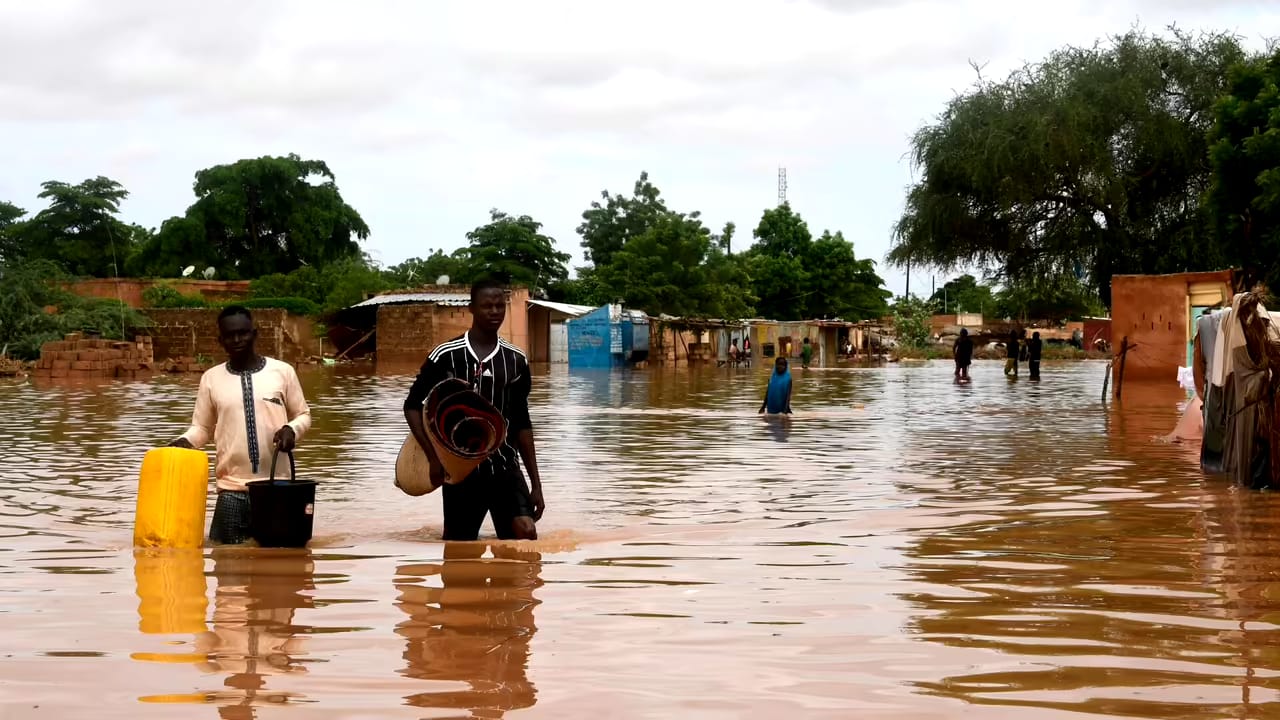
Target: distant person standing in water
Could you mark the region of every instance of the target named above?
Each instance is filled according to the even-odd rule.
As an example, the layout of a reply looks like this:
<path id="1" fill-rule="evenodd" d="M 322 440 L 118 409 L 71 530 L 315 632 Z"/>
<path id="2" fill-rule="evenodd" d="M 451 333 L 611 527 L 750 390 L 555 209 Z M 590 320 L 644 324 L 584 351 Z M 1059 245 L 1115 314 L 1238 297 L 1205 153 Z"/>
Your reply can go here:
<path id="1" fill-rule="evenodd" d="M 792 384 L 787 358 L 779 357 L 775 363 L 775 370 L 771 375 L 764 399 L 759 413 L 792 415 L 790 403 Z"/>
<path id="2" fill-rule="evenodd" d="M 1039 331 L 1033 333 L 1032 338 L 1028 343 L 1028 361 L 1030 376 L 1030 380 L 1036 381 L 1040 379 L 1040 367 L 1042 355 L 1043 343 L 1040 337 Z"/>
<path id="3" fill-rule="evenodd" d="M 813 355 L 813 347 L 809 338 L 805 337 L 802 344 L 801 354 L 802 366 L 805 370 L 809 368 Z"/>
<path id="4" fill-rule="evenodd" d="M 290 452 L 311 426 L 311 416 L 296 371 L 287 363 L 257 354 L 255 347 L 257 334 L 250 311 L 243 307 L 229 306 L 218 317 L 219 342 L 228 355 L 228 361 L 205 372 L 201 377 L 191 427 L 170 445 L 200 450 L 212 439 L 216 452 L 215 477 L 218 496 L 210 529 L 209 541 L 216 544 L 238 544 L 249 540 L 249 499 L 246 482 L 268 478 L 273 446 L 283 452 Z"/>
<path id="5" fill-rule="evenodd" d="M 966 328 L 962 328 L 953 348 L 953 355 L 955 363 L 955 377 L 957 381 L 965 382 L 969 381 L 969 368 L 972 362 L 974 344 Z"/>
<path id="6" fill-rule="evenodd" d="M 1020 349 L 1019 344 L 1019 336 L 1017 331 L 1011 331 L 1007 340 L 1006 345 L 1007 358 L 1004 372 L 1006 376 L 1016 378 L 1018 374 L 1019 353 Z"/>

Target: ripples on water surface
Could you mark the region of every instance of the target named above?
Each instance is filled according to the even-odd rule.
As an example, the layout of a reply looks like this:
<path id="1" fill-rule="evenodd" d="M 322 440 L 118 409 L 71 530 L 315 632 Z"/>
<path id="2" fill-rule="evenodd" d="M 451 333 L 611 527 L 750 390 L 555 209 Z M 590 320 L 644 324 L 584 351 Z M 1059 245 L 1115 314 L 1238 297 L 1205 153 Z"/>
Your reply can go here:
<path id="1" fill-rule="evenodd" d="M 511 547 L 439 544 L 439 497 L 407 498 L 391 487 L 387 474 L 405 432 L 399 408 L 410 378 L 341 368 L 303 373 L 316 424 L 298 454 L 300 474 L 321 481 L 315 543 L 305 552 L 234 549 L 137 557 L 130 548 L 137 471 L 143 451 L 175 437 L 189 418 L 196 378 L 78 384 L 31 381 L 0 386 L 0 718 L 418 718 L 422 717 L 817 718 L 1071 717 L 1278 718 L 1280 514 L 1274 496 L 1238 491 L 1198 473 L 1193 450 L 1151 442 L 1177 421 L 1177 387 L 1128 386 L 1122 408 L 1100 404 L 1102 364 L 1046 365 L 1043 383 L 1006 382 L 997 363 L 979 363 L 972 386 L 954 387 L 946 365 L 796 372 L 795 421 L 773 424 L 755 416 L 766 370 L 658 370 L 609 376 L 553 371 L 536 383 L 533 404 L 549 509 L 537 544 Z"/>

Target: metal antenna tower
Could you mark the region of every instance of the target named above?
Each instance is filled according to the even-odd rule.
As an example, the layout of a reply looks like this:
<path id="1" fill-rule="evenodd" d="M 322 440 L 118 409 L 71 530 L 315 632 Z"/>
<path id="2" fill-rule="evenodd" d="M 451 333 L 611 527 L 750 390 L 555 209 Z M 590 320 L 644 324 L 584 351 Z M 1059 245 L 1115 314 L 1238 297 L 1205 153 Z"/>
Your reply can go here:
<path id="1" fill-rule="evenodd" d="M 778 172 L 778 206 L 781 206 L 787 203 L 786 191 L 787 189 L 787 182 L 786 167 L 779 167 Z"/>

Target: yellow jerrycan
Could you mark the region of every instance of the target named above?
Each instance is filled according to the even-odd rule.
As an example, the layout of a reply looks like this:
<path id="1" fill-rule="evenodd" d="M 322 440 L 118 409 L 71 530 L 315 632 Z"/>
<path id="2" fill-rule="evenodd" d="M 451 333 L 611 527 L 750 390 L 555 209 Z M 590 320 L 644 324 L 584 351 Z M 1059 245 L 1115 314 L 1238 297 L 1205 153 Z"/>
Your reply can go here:
<path id="1" fill-rule="evenodd" d="M 202 548 L 208 491 L 209 463 L 207 454 L 202 451 L 176 447 L 153 448 L 145 454 L 140 473 L 135 520 L 134 547 Z"/>

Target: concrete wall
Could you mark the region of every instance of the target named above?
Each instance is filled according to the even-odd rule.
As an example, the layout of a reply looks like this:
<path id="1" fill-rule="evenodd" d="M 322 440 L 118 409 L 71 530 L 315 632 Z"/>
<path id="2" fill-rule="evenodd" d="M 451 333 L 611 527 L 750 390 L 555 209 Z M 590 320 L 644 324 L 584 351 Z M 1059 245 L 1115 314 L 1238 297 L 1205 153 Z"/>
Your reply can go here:
<path id="1" fill-rule="evenodd" d="M 1195 292 L 1203 297 L 1205 289 L 1214 288 L 1222 299 L 1229 301 L 1232 293 L 1232 272 L 1221 272 L 1142 276 L 1120 275 L 1112 277 L 1112 320 L 1111 335 L 1113 351 L 1119 352 L 1123 338 L 1127 336 L 1130 346 L 1136 345 L 1126 357 L 1124 380 L 1152 380 L 1176 383 L 1177 369 L 1186 365 L 1187 344 L 1192 338 L 1193 329 L 1190 323 L 1191 294 Z M 1120 364 L 1118 357 L 1113 369 L 1118 380 Z"/>
<path id="2" fill-rule="evenodd" d="M 936 336 L 945 332 L 950 328 L 966 327 L 971 328 L 984 326 L 983 315 L 979 313 L 960 313 L 958 314 L 938 314 L 931 316 L 930 323 L 932 333 Z"/>
<path id="3" fill-rule="evenodd" d="M 567 321 L 569 337 L 569 368 L 602 369 L 610 368 L 614 365 L 612 349 L 614 324 L 611 320 L 611 306 L 605 305 L 579 318 Z M 621 326 L 616 328 L 621 334 Z"/>
<path id="4" fill-rule="evenodd" d="M 213 365 L 225 360 L 225 354 L 218 341 L 217 316 L 221 310 L 212 308 L 195 309 L 146 309 L 145 314 L 153 324 L 148 330 L 151 336 L 154 358 L 158 361 L 169 359 L 207 357 Z M 284 309 L 252 309 L 252 313 L 258 332 L 257 349 L 259 353 L 293 364 L 298 363 L 313 353 L 309 352 L 315 344 L 314 327 L 309 319 L 290 316 Z"/>
<path id="5" fill-rule="evenodd" d="M 125 278 L 110 278 L 106 279 L 87 279 L 68 282 L 66 288 L 71 292 L 82 297 L 110 299 L 119 299 L 131 307 L 140 309 L 143 305 L 142 294 L 147 289 L 159 284 L 171 285 L 182 294 L 191 295 L 199 295 L 209 301 L 229 301 L 243 299 L 249 295 L 249 281 L 228 281 L 185 279 L 165 280 L 156 280 Z"/>

